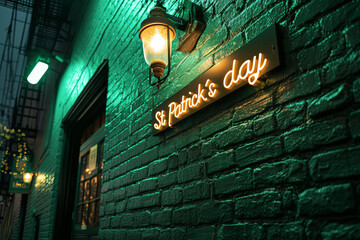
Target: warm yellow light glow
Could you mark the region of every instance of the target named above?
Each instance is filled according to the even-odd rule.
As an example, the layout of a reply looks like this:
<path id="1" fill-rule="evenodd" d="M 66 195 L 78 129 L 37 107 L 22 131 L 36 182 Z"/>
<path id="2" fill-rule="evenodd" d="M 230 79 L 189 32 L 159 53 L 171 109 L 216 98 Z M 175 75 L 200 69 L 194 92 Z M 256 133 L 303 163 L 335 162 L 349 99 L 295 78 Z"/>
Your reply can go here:
<path id="1" fill-rule="evenodd" d="M 260 76 L 260 71 L 261 71 L 265 68 L 267 61 L 267 59 L 263 57 L 263 53 L 259 53 L 258 57 L 254 56 L 252 61 L 248 60 L 244 61 L 240 67 L 239 69 L 239 64 L 236 58 L 233 62 L 232 70 L 228 71 L 223 80 L 223 84 L 226 89 L 229 89 L 236 84 L 241 80 L 246 80 L 247 78 L 249 85 L 254 85 Z"/>
<path id="2" fill-rule="evenodd" d="M 25 173 L 23 176 L 23 181 L 26 183 L 30 183 L 32 179 L 32 174 L 30 173 Z"/>
<path id="3" fill-rule="evenodd" d="M 168 29 L 170 34 L 170 42 L 169 49 L 171 53 L 172 40 L 174 40 L 176 33 L 170 26 L 169 30 L 168 27 L 163 25 L 153 25 L 148 27 L 141 31 L 140 36 L 141 40 L 143 43 L 143 50 L 145 59 L 148 65 L 154 62 L 162 62 L 167 65 L 168 63 L 168 45 L 167 47 Z"/>
<path id="4" fill-rule="evenodd" d="M 165 110 L 160 111 L 156 111 L 155 118 L 157 122 L 153 125 L 155 129 L 159 130 L 163 127 L 168 126 L 172 126 L 172 118 L 181 118 L 184 114 L 188 113 L 189 109 L 199 108 L 202 103 L 209 101 L 209 98 L 215 98 L 219 92 L 216 88 L 216 84 L 207 79 L 205 85 L 205 89 L 202 84 L 198 84 L 198 88 L 196 93 L 189 92 L 189 96 L 182 95 L 180 103 L 175 102 L 171 102 L 168 106 L 168 116 Z M 165 119 L 168 118 L 168 120 Z"/>
<path id="5" fill-rule="evenodd" d="M 165 48 L 165 43 L 166 45 L 165 39 L 158 33 L 156 33 L 152 39 L 150 43 L 151 47 L 153 48 L 155 52 L 158 52 L 164 49 L 162 48 Z"/>

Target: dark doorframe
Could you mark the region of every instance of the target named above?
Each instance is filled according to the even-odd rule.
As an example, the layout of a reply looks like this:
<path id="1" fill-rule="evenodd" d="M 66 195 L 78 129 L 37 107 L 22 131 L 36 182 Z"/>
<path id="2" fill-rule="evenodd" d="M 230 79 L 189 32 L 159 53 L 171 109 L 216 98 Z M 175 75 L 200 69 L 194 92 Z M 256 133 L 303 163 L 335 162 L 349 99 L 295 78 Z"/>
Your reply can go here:
<path id="1" fill-rule="evenodd" d="M 64 145 L 60 171 L 56 205 L 56 211 L 54 224 L 53 237 L 54 240 L 71 239 L 72 223 L 72 214 L 74 206 L 74 202 L 78 169 L 78 160 L 80 145 L 80 135 L 82 128 L 86 123 L 100 108 L 104 108 L 106 104 L 106 100 L 108 79 L 108 60 L 105 60 L 99 67 L 76 101 L 62 121 L 62 127 L 64 130 Z"/>

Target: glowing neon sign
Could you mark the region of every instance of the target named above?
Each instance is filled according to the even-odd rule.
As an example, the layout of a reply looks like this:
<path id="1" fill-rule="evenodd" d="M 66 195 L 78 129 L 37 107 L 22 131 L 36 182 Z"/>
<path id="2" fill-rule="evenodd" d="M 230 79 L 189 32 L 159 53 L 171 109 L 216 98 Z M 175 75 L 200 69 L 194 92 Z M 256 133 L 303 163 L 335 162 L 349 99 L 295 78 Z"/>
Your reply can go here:
<path id="1" fill-rule="evenodd" d="M 153 110 L 153 125 L 154 135 L 162 131 L 203 108 L 228 94 L 245 85 L 256 85 L 261 75 L 272 70 L 280 65 L 275 23 L 256 37 L 247 44 L 236 51 L 208 70 L 180 91 Z"/>

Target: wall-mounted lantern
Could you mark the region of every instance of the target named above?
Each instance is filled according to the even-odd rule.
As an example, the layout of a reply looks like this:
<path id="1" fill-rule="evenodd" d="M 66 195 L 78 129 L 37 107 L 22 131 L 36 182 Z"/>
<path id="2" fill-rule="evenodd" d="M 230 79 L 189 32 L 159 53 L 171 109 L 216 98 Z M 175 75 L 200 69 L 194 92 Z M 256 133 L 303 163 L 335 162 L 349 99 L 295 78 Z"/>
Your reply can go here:
<path id="1" fill-rule="evenodd" d="M 179 39 L 180 44 L 177 50 L 186 53 L 191 52 L 195 47 L 197 42 L 204 30 L 206 25 L 203 21 L 201 7 L 193 3 L 189 2 L 185 8 L 185 11 L 189 13 L 189 20 L 182 19 L 166 13 L 166 10 L 159 1 L 158 1 L 155 7 L 150 11 L 150 17 L 144 20 L 141 24 L 141 28 L 138 35 L 143 43 L 143 50 L 146 63 L 149 65 L 149 82 L 151 86 L 157 85 L 158 89 L 163 84 L 169 75 L 171 68 L 171 50 L 172 42 L 175 38 L 176 34 L 175 28 L 186 32 L 185 35 Z M 156 83 L 151 81 L 152 75 L 157 79 Z M 167 74 L 163 78 L 166 66 L 168 66 Z"/>
<path id="2" fill-rule="evenodd" d="M 31 183 L 33 175 L 33 173 L 27 172 L 23 174 L 23 181 L 26 183 Z"/>
<path id="3" fill-rule="evenodd" d="M 27 81 L 31 84 L 37 84 L 42 77 L 46 72 L 47 71 L 49 66 L 48 65 L 45 61 L 40 61 L 42 60 L 38 61 L 37 62 L 37 63 L 27 78 Z"/>

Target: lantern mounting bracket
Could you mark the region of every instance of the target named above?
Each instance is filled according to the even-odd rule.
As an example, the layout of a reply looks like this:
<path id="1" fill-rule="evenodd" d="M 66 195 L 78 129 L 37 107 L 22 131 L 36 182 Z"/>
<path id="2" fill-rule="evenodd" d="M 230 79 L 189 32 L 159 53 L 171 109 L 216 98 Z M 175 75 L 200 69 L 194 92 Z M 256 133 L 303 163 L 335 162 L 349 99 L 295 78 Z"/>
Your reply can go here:
<path id="1" fill-rule="evenodd" d="M 203 19 L 203 15 L 201 7 L 198 5 L 188 1 L 185 6 L 185 10 L 188 20 L 183 19 L 166 13 L 165 15 L 172 23 L 175 28 L 185 32 L 185 35 L 179 38 L 180 43 L 178 49 L 176 50 L 184 53 L 188 53 L 192 51 L 195 47 L 206 26 L 206 25 Z"/>

